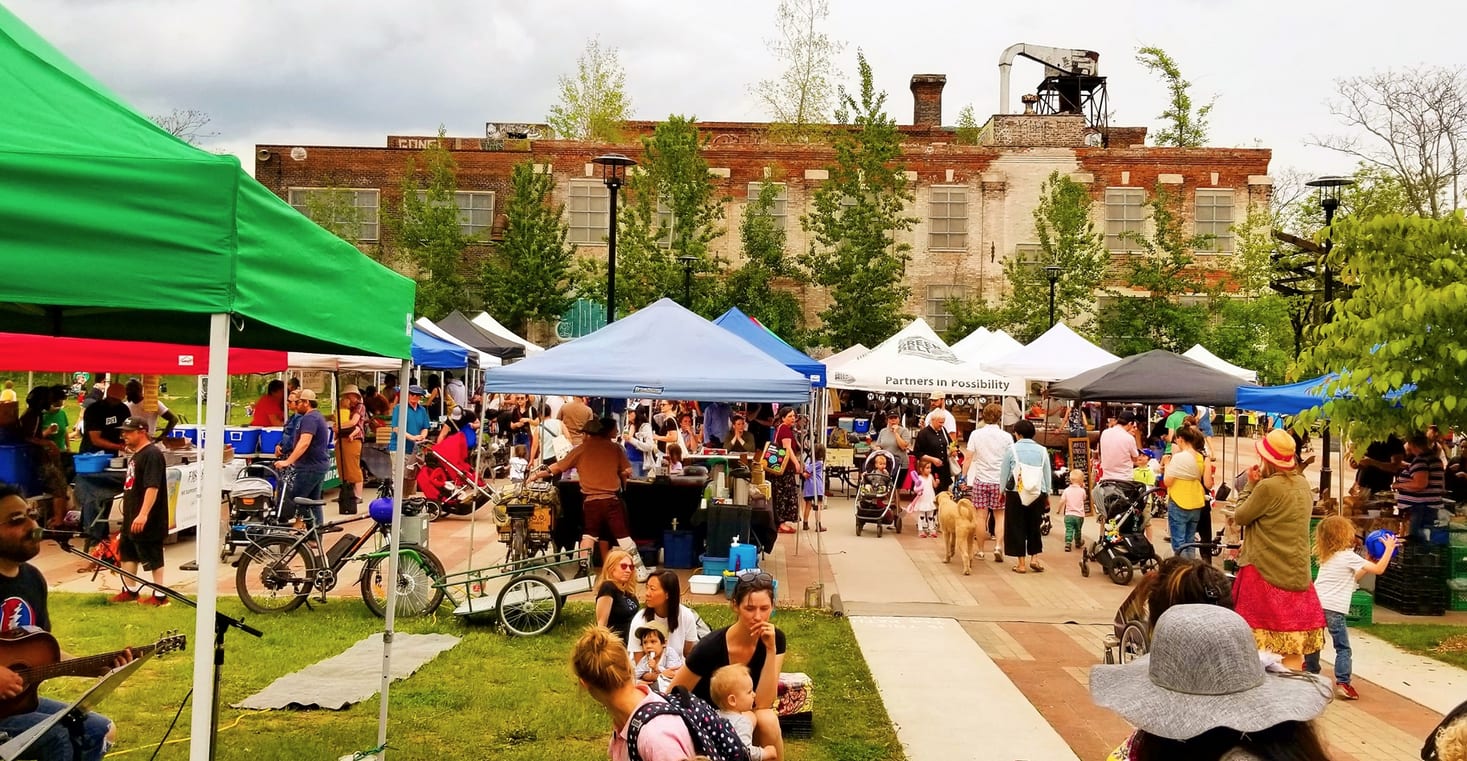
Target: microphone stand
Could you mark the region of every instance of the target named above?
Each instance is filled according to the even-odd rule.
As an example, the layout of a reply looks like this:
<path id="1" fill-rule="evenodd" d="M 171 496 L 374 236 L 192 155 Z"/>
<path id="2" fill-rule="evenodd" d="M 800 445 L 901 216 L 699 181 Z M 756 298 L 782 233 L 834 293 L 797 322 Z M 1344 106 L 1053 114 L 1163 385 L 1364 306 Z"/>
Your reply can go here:
<path id="1" fill-rule="evenodd" d="M 231 627 L 258 638 L 263 637 L 263 632 L 246 624 L 240 619 L 234 618 L 216 610 L 214 627 L 213 692 L 210 719 L 211 748 L 217 748 L 217 739 L 220 702 L 220 688 L 222 669 L 225 659 L 225 635 Z M 151 587 L 169 598 L 196 609 L 198 603 L 171 588 L 145 579 L 70 545 L 71 539 L 81 536 L 80 532 L 45 531 L 42 538 L 54 541 L 65 551 L 108 569 L 140 585 L 139 592 L 144 587 Z"/>

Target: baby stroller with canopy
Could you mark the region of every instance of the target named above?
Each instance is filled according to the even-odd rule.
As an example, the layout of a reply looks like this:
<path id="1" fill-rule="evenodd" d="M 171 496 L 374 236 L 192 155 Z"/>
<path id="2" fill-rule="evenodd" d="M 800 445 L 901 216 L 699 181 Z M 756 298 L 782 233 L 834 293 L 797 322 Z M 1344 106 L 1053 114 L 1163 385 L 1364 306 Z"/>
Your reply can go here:
<path id="1" fill-rule="evenodd" d="M 1097 562 L 1113 582 L 1119 585 L 1129 585 L 1137 568 L 1144 574 L 1154 569 L 1160 563 L 1154 547 L 1144 533 L 1147 521 L 1146 506 L 1151 490 L 1143 484 L 1132 482 L 1110 482 L 1113 489 L 1105 491 L 1104 520 L 1099 538 L 1082 549 L 1079 561 L 1082 576 L 1089 577 L 1089 563 Z"/>
<path id="2" fill-rule="evenodd" d="M 902 527 L 902 514 L 898 507 L 895 476 L 890 454 L 878 449 L 870 454 L 863 465 L 858 489 L 856 505 L 856 533 L 859 537 L 867 524 L 875 524 L 880 538 L 885 529 L 891 529 L 900 535 Z M 878 458 L 885 460 L 889 468 L 885 471 L 875 470 L 875 463 Z"/>
<path id="3" fill-rule="evenodd" d="M 424 509 L 433 521 L 445 514 L 458 515 L 469 515 L 495 499 L 495 492 L 487 481 L 474 475 L 469 459 L 472 449 L 464 429 L 449 435 L 436 445 L 423 444 L 420 448 L 419 467 L 414 481 L 425 502 Z"/>

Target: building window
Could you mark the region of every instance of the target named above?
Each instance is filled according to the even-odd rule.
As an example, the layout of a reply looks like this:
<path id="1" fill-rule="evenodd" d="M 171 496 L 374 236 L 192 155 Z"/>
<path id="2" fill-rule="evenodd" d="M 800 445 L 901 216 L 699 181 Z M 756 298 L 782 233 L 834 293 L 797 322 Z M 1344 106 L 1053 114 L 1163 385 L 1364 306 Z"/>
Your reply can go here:
<path id="1" fill-rule="evenodd" d="M 1234 234 L 1232 228 L 1234 221 L 1234 192 L 1230 189 L 1198 189 L 1195 194 L 1194 231 L 1197 236 L 1207 238 L 1199 246 L 1198 251 L 1231 254 L 1234 250 Z"/>
<path id="2" fill-rule="evenodd" d="M 656 223 L 658 228 L 663 233 L 657 242 L 660 247 L 665 248 L 671 247 L 675 222 L 675 216 L 673 211 L 660 196 L 656 206 Z"/>
<path id="3" fill-rule="evenodd" d="M 1043 260 L 1043 249 L 1041 245 L 1036 243 L 1021 243 L 1015 245 L 1013 257 L 1027 268 L 1034 269 L 1042 266 Z"/>
<path id="4" fill-rule="evenodd" d="M 1105 192 L 1105 221 L 1106 247 L 1112 251 L 1124 251 L 1136 249 L 1136 245 L 1133 236 L 1142 234 L 1145 216 L 1145 201 L 1144 190 L 1137 188 L 1108 188 Z"/>
<path id="5" fill-rule="evenodd" d="M 376 241 L 379 236 L 379 191 L 375 189 L 333 188 L 289 188 L 287 202 L 302 214 L 335 233 L 362 241 Z"/>
<path id="6" fill-rule="evenodd" d="M 569 241 L 573 243 L 596 244 L 603 242 L 609 230 L 609 194 L 604 182 L 593 180 L 573 180 L 569 187 L 567 209 L 569 216 Z"/>
<path id="7" fill-rule="evenodd" d="M 482 241 L 488 239 L 493 223 L 495 193 L 491 191 L 456 191 L 454 195 L 454 202 L 457 209 L 461 234 L 466 238 Z M 427 191 L 420 189 L 417 193 L 420 201 L 427 203 Z"/>
<path id="8" fill-rule="evenodd" d="M 937 250 L 965 250 L 968 218 L 967 205 L 967 187 L 933 187 L 931 190 L 929 248 Z"/>
<path id="9" fill-rule="evenodd" d="M 963 285 L 950 284 L 946 285 L 927 285 L 927 293 L 925 317 L 933 330 L 940 333 L 946 331 L 952 324 L 951 301 L 960 301 L 967 298 L 967 287 Z"/>
<path id="10" fill-rule="evenodd" d="M 777 220 L 781 227 L 786 225 L 788 213 L 788 192 L 786 183 L 772 183 L 776 189 L 773 203 L 770 209 L 769 216 Z M 754 203 L 759 197 L 765 183 L 751 182 L 748 186 L 748 199 L 750 204 Z"/>

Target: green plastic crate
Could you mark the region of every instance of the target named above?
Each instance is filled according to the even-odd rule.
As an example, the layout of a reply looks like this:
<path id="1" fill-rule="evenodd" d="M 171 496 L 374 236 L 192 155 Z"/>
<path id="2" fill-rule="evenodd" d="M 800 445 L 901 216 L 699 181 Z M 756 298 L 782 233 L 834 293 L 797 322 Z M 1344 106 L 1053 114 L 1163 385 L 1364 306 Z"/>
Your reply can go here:
<path id="1" fill-rule="evenodd" d="M 1467 546 L 1451 546 L 1448 548 L 1450 555 L 1449 578 L 1456 579 L 1462 579 L 1467 578 Z"/>
<path id="2" fill-rule="evenodd" d="M 1453 579 L 1448 582 L 1448 588 L 1450 595 L 1448 609 L 1454 611 L 1467 611 L 1467 579 Z"/>
<path id="3" fill-rule="evenodd" d="M 1365 590 L 1356 590 L 1352 595 L 1346 618 L 1347 625 L 1367 625 L 1373 622 L 1373 596 Z"/>

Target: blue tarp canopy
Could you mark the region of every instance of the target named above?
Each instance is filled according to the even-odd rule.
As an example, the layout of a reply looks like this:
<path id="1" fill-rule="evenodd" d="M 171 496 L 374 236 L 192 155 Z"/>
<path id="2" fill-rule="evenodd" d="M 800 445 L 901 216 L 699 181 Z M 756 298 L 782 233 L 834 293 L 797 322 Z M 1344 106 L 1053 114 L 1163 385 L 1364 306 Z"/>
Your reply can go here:
<path id="1" fill-rule="evenodd" d="M 467 350 L 425 332 L 415 326 L 412 331 L 411 352 L 412 360 L 415 365 L 432 369 L 443 369 L 464 368 L 468 365 Z"/>
<path id="2" fill-rule="evenodd" d="M 1238 389 L 1236 397 L 1236 407 L 1240 409 L 1283 415 L 1296 415 L 1323 404 L 1331 398 L 1343 398 L 1346 394 L 1338 392 L 1332 397 L 1326 397 L 1326 387 L 1338 378 L 1338 373 L 1330 373 L 1319 377 L 1281 386 L 1265 387 L 1244 386 Z M 1385 399 L 1393 401 L 1416 388 L 1415 384 L 1406 384 L 1381 395 Z"/>
<path id="3" fill-rule="evenodd" d="M 486 392 L 579 395 L 617 399 L 652 398 L 799 403 L 809 400 L 809 380 L 730 332 L 689 311 L 667 298 L 597 331 L 511 365 L 485 370 L 484 385 Z"/>
<path id="4" fill-rule="evenodd" d="M 826 387 L 826 369 L 824 364 L 797 350 L 756 320 L 733 306 L 713 323 L 740 337 L 787 367 L 806 376 L 814 387 Z"/>

